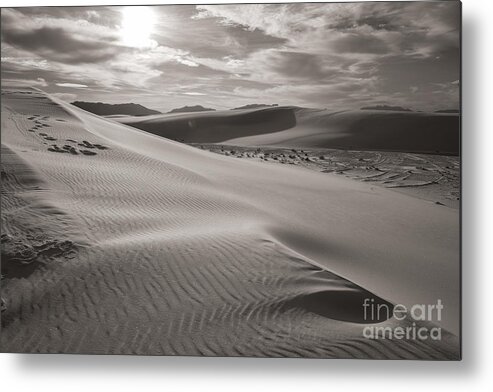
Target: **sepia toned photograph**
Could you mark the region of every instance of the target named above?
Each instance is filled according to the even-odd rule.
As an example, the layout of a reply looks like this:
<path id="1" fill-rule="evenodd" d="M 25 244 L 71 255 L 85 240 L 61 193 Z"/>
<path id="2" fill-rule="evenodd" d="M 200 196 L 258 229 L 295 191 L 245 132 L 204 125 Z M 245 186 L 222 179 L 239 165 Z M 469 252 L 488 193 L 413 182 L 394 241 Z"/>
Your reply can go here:
<path id="1" fill-rule="evenodd" d="M 1 8 L 1 319 L 0 352 L 169 356 L 371 359 L 452 361 L 461 360 L 461 5 L 458 1 L 360 2 L 337 3 L 291 3 L 38 7 Z"/>

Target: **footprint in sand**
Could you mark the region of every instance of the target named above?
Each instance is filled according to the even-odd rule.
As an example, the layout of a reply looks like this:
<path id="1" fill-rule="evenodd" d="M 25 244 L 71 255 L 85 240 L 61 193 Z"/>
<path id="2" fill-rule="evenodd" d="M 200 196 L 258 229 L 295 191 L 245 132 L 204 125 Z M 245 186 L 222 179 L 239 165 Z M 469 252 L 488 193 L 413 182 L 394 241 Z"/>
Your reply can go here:
<path id="1" fill-rule="evenodd" d="M 106 150 L 110 148 L 101 144 L 94 143 L 94 144 L 86 140 L 84 140 L 80 143 L 73 139 L 66 139 L 67 142 L 73 143 L 77 143 L 77 145 L 85 148 L 77 150 L 75 147 L 68 144 L 63 145 L 61 149 L 57 144 L 53 144 L 47 149 L 51 152 L 66 153 L 70 153 L 74 155 L 78 155 L 80 153 L 84 155 L 91 156 L 97 155 L 97 153 L 89 149 L 93 149 Z M 50 137 L 45 133 L 40 133 L 40 135 L 44 137 L 45 140 L 57 140 L 56 138 Z"/>
<path id="2" fill-rule="evenodd" d="M 78 144 L 79 146 L 91 149 L 97 148 L 95 149 L 104 150 L 109 149 L 109 148 L 103 145 L 99 144 L 94 144 L 85 140 Z"/>
<path id="3" fill-rule="evenodd" d="M 52 146 L 48 148 L 48 151 L 52 152 L 63 153 L 69 153 L 74 155 L 78 155 L 77 149 L 75 147 L 68 145 L 64 145 L 61 149 L 58 145 L 54 144 Z"/>
<path id="4" fill-rule="evenodd" d="M 91 156 L 93 155 L 97 155 L 97 153 L 89 150 L 80 150 L 81 153 L 85 155 Z"/>
<path id="5" fill-rule="evenodd" d="M 75 147 L 68 145 L 64 145 L 62 148 L 67 151 L 71 153 L 71 154 L 78 155 L 78 153 Z"/>
<path id="6" fill-rule="evenodd" d="M 95 148 L 95 146 L 91 143 L 85 140 L 83 140 L 82 143 L 88 148 Z"/>
<path id="7" fill-rule="evenodd" d="M 52 147 L 50 147 L 49 146 L 48 151 L 53 152 L 64 153 L 68 153 L 69 151 L 62 149 L 56 145 L 52 145 Z"/>

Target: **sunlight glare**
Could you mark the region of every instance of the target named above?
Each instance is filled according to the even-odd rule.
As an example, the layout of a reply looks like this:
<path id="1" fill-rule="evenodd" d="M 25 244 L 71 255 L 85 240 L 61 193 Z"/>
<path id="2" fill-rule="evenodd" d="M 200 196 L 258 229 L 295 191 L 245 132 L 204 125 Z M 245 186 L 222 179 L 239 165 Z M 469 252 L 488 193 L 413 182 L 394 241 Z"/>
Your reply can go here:
<path id="1" fill-rule="evenodd" d="M 124 7 L 122 11 L 122 23 L 120 32 L 123 41 L 125 45 L 141 48 L 155 46 L 155 41 L 151 40 L 150 37 L 154 30 L 155 21 L 156 17 L 154 12 L 151 7 L 143 6 L 130 6 L 128 7 Z"/>

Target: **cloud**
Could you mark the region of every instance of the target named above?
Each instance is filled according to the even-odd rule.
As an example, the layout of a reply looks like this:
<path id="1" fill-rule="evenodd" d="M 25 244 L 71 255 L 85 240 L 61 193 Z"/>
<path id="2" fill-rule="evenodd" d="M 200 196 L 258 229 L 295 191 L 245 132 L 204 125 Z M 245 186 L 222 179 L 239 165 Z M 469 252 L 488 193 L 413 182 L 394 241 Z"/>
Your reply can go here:
<path id="1" fill-rule="evenodd" d="M 60 87 L 75 88 L 88 88 L 88 86 L 83 84 L 69 83 L 56 83 L 56 85 Z"/>
<path id="2" fill-rule="evenodd" d="M 249 29 L 234 23 L 223 23 L 224 19 L 203 13 L 194 6 L 175 6 L 163 7 L 163 23 L 158 26 L 155 38 L 162 45 L 180 48 L 188 52 L 191 56 L 203 58 L 220 59 L 226 57 L 242 59 L 257 51 L 272 48 L 281 48 L 288 40 L 270 35 L 259 29 Z M 183 24 L 178 25 L 182 20 Z"/>
<path id="3" fill-rule="evenodd" d="M 323 9 L 320 5 L 308 4 L 249 4 L 237 5 L 231 4 L 229 5 L 201 5 L 197 6 L 198 14 L 194 17 L 198 19 L 217 18 L 224 26 L 240 26 L 248 30 L 253 31 L 258 30 L 270 36 L 288 40 L 291 33 L 301 32 L 310 24 L 315 27 Z"/>
<path id="4" fill-rule="evenodd" d="M 177 58 L 176 61 L 178 61 L 180 63 L 190 67 L 200 67 L 198 66 L 200 65 L 195 62 L 187 59 L 181 58 Z"/>
<path id="5" fill-rule="evenodd" d="M 260 31 L 271 36 L 285 39 L 288 45 L 302 47 L 309 52 L 328 53 L 332 48 L 344 52 L 358 51 L 362 53 L 384 53 L 390 51 L 407 55 L 419 54 L 427 54 L 446 45 L 458 46 L 460 6 L 454 2 L 412 2 L 406 3 L 366 2 L 368 3 L 286 4 L 207 5 L 196 6 L 199 11 L 198 18 L 217 18 L 228 26 L 240 26 L 249 31 Z"/>
<path id="6" fill-rule="evenodd" d="M 9 65 L 15 68 L 28 69 L 48 69 L 49 65 L 47 61 L 43 59 L 26 58 L 20 57 L 11 57 L 7 56 L 1 58 L 2 65 Z"/>
<path id="7" fill-rule="evenodd" d="M 116 48 L 102 46 L 98 41 L 81 40 L 74 38 L 67 32 L 61 28 L 42 27 L 28 31 L 21 30 L 13 28 L 2 30 L 2 38 L 4 42 L 15 47 L 28 51 L 33 52 L 48 60 L 71 64 L 79 64 L 101 62 L 114 58 L 118 53 Z"/>
<path id="8" fill-rule="evenodd" d="M 39 77 L 36 79 L 39 84 L 39 85 L 44 87 L 48 86 L 48 85 L 45 79 L 40 77 Z"/>
<path id="9" fill-rule="evenodd" d="M 5 86 L 9 85 L 10 86 L 23 86 L 34 87 L 44 87 L 48 86 L 46 82 L 43 78 L 30 79 L 10 78 L 2 78 L 2 85 Z"/>
<path id="10" fill-rule="evenodd" d="M 50 95 L 52 95 L 64 101 L 69 102 L 74 102 L 76 99 L 77 101 L 77 94 L 67 93 L 53 93 Z"/>
<path id="11" fill-rule="evenodd" d="M 2 10 L 1 16 L 2 26 L 2 46 L 10 46 L 36 55 L 44 59 L 69 64 L 79 64 L 103 62 L 115 56 L 126 48 L 121 48 L 116 41 L 117 37 L 114 30 L 106 26 L 91 23 L 86 20 L 71 20 L 63 18 L 55 18 L 51 16 L 45 16 L 45 8 L 34 8 L 26 14 L 26 9 L 6 9 Z M 58 10 L 64 8 L 51 8 L 55 14 L 59 14 Z M 36 9 L 41 12 L 35 13 Z"/>
<path id="12" fill-rule="evenodd" d="M 272 68 L 278 72 L 289 77 L 300 78 L 306 78 L 306 77 L 319 79 L 323 79 L 326 75 L 325 71 L 320 58 L 317 56 L 300 52 L 285 52 L 275 51 L 266 60 L 272 64 Z"/>
<path id="13" fill-rule="evenodd" d="M 390 48 L 383 40 L 371 35 L 356 34 L 350 33 L 352 34 L 345 34 L 331 43 L 332 49 L 340 53 L 359 54 L 363 53 L 366 54 L 384 54 L 390 52 Z"/>
<path id="14" fill-rule="evenodd" d="M 327 59 L 313 54 L 294 51 L 265 50 L 256 53 L 240 64 L 243 72 L 247 69 L 250 79 L 270 83 L 287 83 L 296 80 L 304 80 L 305 82 L 322 83 L 327 79 L 333 78 L 336 74 L 340 73 L 339 67 L 333 67 Z"/>

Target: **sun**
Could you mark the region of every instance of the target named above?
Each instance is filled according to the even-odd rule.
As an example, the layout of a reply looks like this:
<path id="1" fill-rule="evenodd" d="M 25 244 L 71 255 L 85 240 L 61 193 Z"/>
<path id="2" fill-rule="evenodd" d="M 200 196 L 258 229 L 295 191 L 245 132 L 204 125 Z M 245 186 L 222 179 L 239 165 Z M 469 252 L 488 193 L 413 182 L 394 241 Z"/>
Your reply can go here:
<path id="1" fill-rule="evenodd" d="M 129 6 L 123 8 L 121 12 L 122 14 L 122 22 L 120 32 L 123 43 L 129 46 L 141 48 L 150 47 L 155 45 L 155 41 L 151 40 L 151 36 L 154 31 L 154 28 L 156 20 L 156 16 L 151 7 L 143 6 Z"/>

